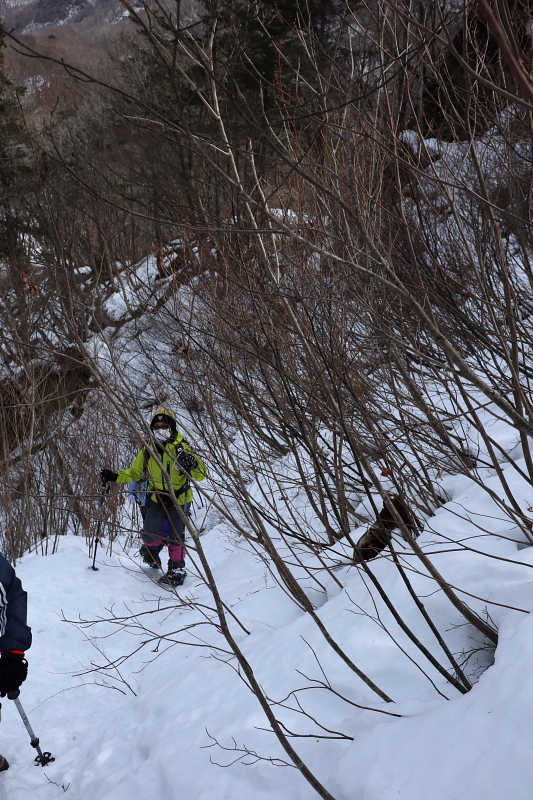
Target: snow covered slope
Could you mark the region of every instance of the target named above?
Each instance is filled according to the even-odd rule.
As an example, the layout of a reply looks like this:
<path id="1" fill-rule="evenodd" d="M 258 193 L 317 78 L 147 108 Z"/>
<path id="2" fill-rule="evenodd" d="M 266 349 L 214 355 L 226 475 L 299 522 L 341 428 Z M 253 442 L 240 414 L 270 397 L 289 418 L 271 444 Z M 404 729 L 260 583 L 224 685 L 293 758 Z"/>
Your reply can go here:
<path id="1" fill-rule="evenodd" d="M 337 571 L 343 589 L 328 575 L 321 576 L 326 592 L 313 598 L 321 619 L 355 663 L 394 699 L 394 704 L 381 703 L 327 646 L 312 620 L 277 587 L 244 541 L 234 539 L 222 523 L 210 529 L 202 539 L 225 602 L 242 626 L 232 621 L 233 632 L 269 698 L 282 703 L 295 690 L 310 686 L 284 703 L 297 709 L 294 697 L 323 727 L 313 726 L 297 712 L 276 706 L 276 714 L 292 732 L 316 732 L 316 737 L 290 740 L 336 800 L 461 800 L 529 799 L 533 780 L 531 709 L 533 705 L 533 617 L 528 612 L 533 606 L 533 548 L 517 548 L 513 532 L 497 521 L 486 494 L 467 479 L 456 478 L 447 489 L 453 499 L 437 512 L 420 540 L 435 562 L 451 582 L 481 599 L 468 598 L 477 611 L 487 606 L 501 634 L 494 662 L 467 695 L 459 695 L 419 654 L 380 604 L 374 605 L 356 567 Z M 256 701 L 237 672 L 226 644 L 210 621 L 212 600 L 205 585 L 191 574 L 177 596 L 157 586 L 140 567 L 135 545 L 124 541 L 98 556 L 99 571 L 93 573 L 83 537 L 65 537 L 55 555 L 27 555 L 16 569 L 29 593 L 34 645 L 29 653 L 30 675 L 20 696 L 44 749 L 51 750 L 57 760 L 44 769 L 35 766 L 27 735 L 11 701 L 3 701 L 0 747 L 13 766 L 0 777 L 0 795 L 9 800 L 49 800 L 63 796 L 79 800 L 310 800 L 317 795 L 294 768 L 280 765 L 284 756 Z M 464 621 L 426 576 L 418 574 L 416 561 L 404 551 L 413 568 L 411 579 L 454 653 L 476 647 L 479 637 Z M 439 652 L 391 562 L 383 557 L 371 563 L 374 572 L 430 651 Z M 492 661 L 492 654 L 482 651 L 470 660 L 470 675 Z M 481 521 L 497 535 L 484 536 L 474 524 Z M 510 475 L 517 497 L 528 492 Z M 468 509 L 471 523 L 457 517 L 457 509 Z M 335 693 L 324 687 L 323 669 Z M 460 540 L 474 549 L 466 552 L 457 546 Z M 403 646 L 404 657 L 391 639 L 391 635 Z M 243 756 L 242 747 L 257 754 Z"/>

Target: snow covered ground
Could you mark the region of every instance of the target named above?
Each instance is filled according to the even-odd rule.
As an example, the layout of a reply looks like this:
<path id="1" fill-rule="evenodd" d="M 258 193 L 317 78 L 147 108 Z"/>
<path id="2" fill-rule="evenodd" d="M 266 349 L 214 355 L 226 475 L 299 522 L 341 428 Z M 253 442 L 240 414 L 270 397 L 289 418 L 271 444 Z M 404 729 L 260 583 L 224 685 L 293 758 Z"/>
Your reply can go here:
<path id="1" fill-rule="evenodd" d="M 350 657 L 396 702 L 388 705 L 372 694 L 325 643 L 315 624 L 274 584 L 261 561 L 220 522 L 205 533 L 202 539 L 225 602 L 249 633 L 232 621 L 232 630 L 269 698 L 280 702 L 296 689 L 313 687 L 297 694 L 304 708 L 325 727 L 350 739 L 291 739 L 305 761 L 337 800 L 474 800 L 529 799 L 533 782 L 533 668 L 533 616 L 526 612 L 533 608 L 533 548 L 517 546 L 516 535 L 485 493 L 468 478 L 448 479 L 450 502 L 436 512 L 419 540 L 434 562 L 451 583 L 482 599 L 464 598 L 480 612 L 486 605 L 501 634 L 494 661 L 467 695 L 461 695 L 434 670 L 407 639 L 380 602 L 374 603 L 357 567 L 345 567 L 335 573 L 343 588 L 328 574 L 320 575 L 327 593 L 312 595 L 321 619 Z M 16 568 L 29 594 L 29 619 L 35 639 L 28 656 L 31 671 L 20 696 L 43 748 L 57 756 L 45 769 L 33 765 L 34 753 L 13 702 L 3 701 L 0 750 L 11 762 L 11 770 L 0 775 L 0 796 L 10 800 L 49 800 L 63 796 L 77 800 L 309 800 L 317 796 L 296 769 L 233 752 L 232 747 L 247 748 L 265 759 L 284 759 L 284 754 L 268 727 L 257 701 L 240 678 L 222 637 L 205 616 L 213 602 L 205 585 L 191 574 L 177 596 L 157 586 L 140 566 L 135 544 L 115 543 L 112 555 L 101 550 L 93 573 L 83 537 L 64 537 L 56 555 L 27 554 Z M 454 653 L 473 647 L 479 638 L 429 579 L 415 571 L 417 560 L 404 548 L 404 557 L 413 569 L 409 576 Z M 388 557 L 371 562 L 372 569 L 423 643 L 442 661 L 442 654 Z M 292 731 L 324 733 L 300 714 L 278 708 L 276 713 Z M 529 487 L 508 466 L 506 473 L 518 498 L 530 507 Z M 126 617 L 127 627 L 107 622 L 81 627 L 74 622 L 104 619 Z M 492 660 L 484 650 L 470 661 L 470 674 Z M 90 670 L 138 650 L 132 657 L 101 673 Z M 347 701 L 396 714 L 401 718 L 358 708 Z M 321 669 L 342 699 L 316 682 L 325 679 Z M 465 551 L 456 545 L 460 541 L 479 552 Z M 487 600 L 525 610 L 519 611 L 491 604 Z M 493 533 L 482 533 L 476 523 Z"/>

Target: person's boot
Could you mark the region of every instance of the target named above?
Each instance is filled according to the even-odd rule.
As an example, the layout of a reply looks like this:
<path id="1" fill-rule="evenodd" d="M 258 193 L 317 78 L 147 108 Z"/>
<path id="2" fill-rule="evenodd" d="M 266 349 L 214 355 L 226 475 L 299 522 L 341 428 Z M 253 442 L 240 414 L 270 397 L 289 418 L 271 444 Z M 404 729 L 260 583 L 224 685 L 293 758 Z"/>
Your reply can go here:
<path id="1" fill-rule="evenodd" d="M 9 764 L 7 760 L 4 756 L 0 755 L 0 772 L 4 771 L 9 769 Z"/>
<path id="2" fill-rule="evenodd" d="M 153 547 L 143 544 L 140 549 L 139 553 L 143 560 L 143 562 L 156 569 L 162 569 L 161 559 L 159 555 L 163 545 Z"/>
<path id="3" fill-rule="evenodd" d="M 175 587 L 182 585 L 186 577 L 185 565 L 185 561 L 173 561 L 169 558 L 167 573 L 158 582 L 162 584 L 168 584 Z"/>

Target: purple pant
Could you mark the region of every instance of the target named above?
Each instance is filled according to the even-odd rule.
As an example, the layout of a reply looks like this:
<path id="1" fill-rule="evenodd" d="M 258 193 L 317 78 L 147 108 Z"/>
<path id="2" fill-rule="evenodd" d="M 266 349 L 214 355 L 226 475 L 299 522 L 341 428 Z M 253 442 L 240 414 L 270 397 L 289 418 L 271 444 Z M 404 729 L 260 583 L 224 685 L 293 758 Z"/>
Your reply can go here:
<path id="1" fill-rule="evenodd" d="M 156 504 L 152 501 L 148 503 L 141 536 L 144 543 L 148 548 L 158 548 L 168 543 L 169 559 L 174 562 L 183 562 L 186 556 L 185 539 L 185 524 L 181 516 L 173 506 L 166 502 L 164 498 L 160 498 L 160 502 Z M 187 515 L 189 508 L 189 503 L 183 507 L 183 512 Z"/>
<path id="2" fill-rule="evenodd" d="M 184 544 L 176 544 L 170 541 L 162 534 L 156 541 L 151 540 L 148 546 L 151 548 L 162 546 L 166 543 L 168 543 L 169 557 L 172 561 L 185 561 L 186 549 Z"/>

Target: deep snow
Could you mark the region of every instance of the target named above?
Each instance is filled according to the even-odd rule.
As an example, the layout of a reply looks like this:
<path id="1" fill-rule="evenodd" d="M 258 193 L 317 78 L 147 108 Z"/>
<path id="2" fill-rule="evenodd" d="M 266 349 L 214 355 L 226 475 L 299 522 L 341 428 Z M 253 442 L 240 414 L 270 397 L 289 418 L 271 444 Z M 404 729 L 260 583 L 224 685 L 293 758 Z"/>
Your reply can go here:
<path id="1" fill-rule="evenodd" d="M 205 607 L 213 605 L 206 587 L 192 573 L 176 596 L 157 586 L 140 566 L 135 543 L 115 542 L 112 555 L 101 550 L 93 573 L 83 537 L 67 536 L 54 555 L 27 554 L 16 568 L 29 594 L 29 618 L 35 642 L 28 654 L 30 673 L 20 696 L 43 748 L 52 751 L 57 760 L 45 768 L 35 767 L 27 734 L 11 701 L 3 701 L 0 750 L 11 761 L 11 769 L 0 776 L 1 795 L 12 800 L 47 800 L 64 796 L 79 800 L 311 800 L 318 796 L 294 768 L 248 758 L 226 767 L 242 754 L 230 750 L 244 745 L 266 758 L 283 759 L 283 752 L 267 726 L 260 707 L 235 670 L 225 642 L 212 625 L 206 624 Z M 461 800 L 529 799 L 533 777 L 531 712 L 533 705 L 533 616 L 496 605 L 487 606 L 501 633 L 495 661 L 467 695 L 461 695 L 422 658 L 378 601 L 379 618 L 405 650 L 405 656 L 374 618 L 377 610 L 356 567 L 336 571 L 342 590 L 329 575 L 320 575 L 328 594 L 312 593 L 323 623 L 360 668 L 396 701 L 382 704 L 328 647 L 314 624 L 273 581 L 264 565 L 243 541 L 236 539 L 222 522 L 205 532 L 202 540 L 225 601 L 250 634 L 232 622 L 232 630 L 270 699 L 281 701 L 297 688 L 315 686 L 298 695 L 306 710 L 331 731 L 340 731 L 354 740 L 292 739 L 297 750 L 337 800 Z M 533 606 L 533 548 L 517 548 L 516 534 L 487 495 L 469 479 L 456 477 L 443 482 L 451 500 L 431 518 L 419 541 L 432 557 L 449 582 L 483 599 L 466 598 L 480 612 L 488 599 L 529 611 Z M 454 653 L 473 646 L 479 638 L 429 579 L 413 570 L 409 575 Z M 370 565 L 421 640 L 445 663 L 390 560 L 381 557 Z M 322 666 L 333 688 L 352 702 L 402 715 L 402 719 L 356 708 L 318 686 Z M 278 709 L 278 714 L 293 731 L 320 732 L 295 712 Z M 507 467 L 506 473 L 518 498 L 530 507 L 529 487 Z M 111 616 L 130 617 L 127 628 L 107 622 L 79 627 L 74 621 L 107 619 Z M 138 649 L 132 657 L 103 673 L 91 671 Z M 450 544 L 462 541 L 480 552 L 465 552 Z M 407 656 L 418 661 L 445 699 Z M 522 562 L 517 564 L 490 559 L 483 552 Z M 405 563 L 418 569 L 415 558 L 404 548 Z M 184 605 L 178 598 L 195 600 L 200 609 Z M 474 526 L 477 522 L 494 533 L 489 537 Z M 301 584 L 310 587 L 302 571 Z"/>

